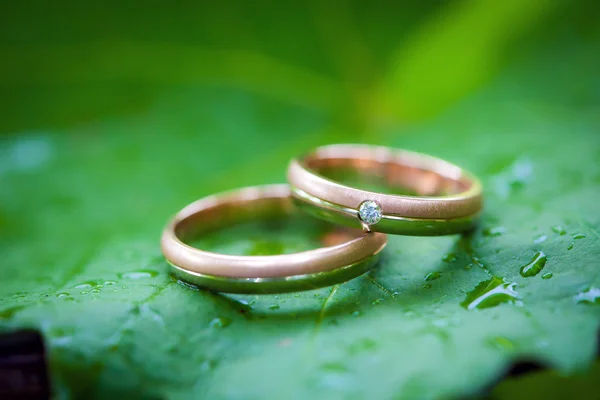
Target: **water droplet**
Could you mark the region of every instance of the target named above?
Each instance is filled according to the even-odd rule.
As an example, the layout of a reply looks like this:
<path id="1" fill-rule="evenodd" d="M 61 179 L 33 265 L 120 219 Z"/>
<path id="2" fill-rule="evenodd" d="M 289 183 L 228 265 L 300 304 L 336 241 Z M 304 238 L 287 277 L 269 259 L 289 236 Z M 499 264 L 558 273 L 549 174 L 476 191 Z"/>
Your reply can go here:
<path id="1" fill-rule="evenodd" d="M 567 248 L 567 250 L 572 250 L 574 246 L 574 242 L 572 242 L 572 244 L 571 242 Z"/>
<path id="2" fill-rule="evenodd" d="M 593 287 L 585 291 L 578 293 L 574 298 L 577 303 L 591 304 L 596 303 L 600 303 L 600 289 Z"/>
<path id="3" fill-rule="evenodd" d="M 212 320 L 208 325 L 212 328 L 224 328 L 228 326 L 232 323 L 232 320 L 226 317 L 217 317 Z"/>
<path id="4" fill-rule="evenodd" d="M 476 308 L 480 309 L 494 307 L 502 303 L 512 303 L 519 304 L 519 299 L 518 294 L 514 289 L 516 283 L 507 281 L 498 277 L 492 277 L 494 278 L 479 283 L 472 291 L 468 292 L 464 301 L 459 304 L 468 310 L 472 310 Z"/>
<path id="5" fill-rule="evenodd" d="M 473 264 L 469 263 L 471 264 L 467 264 L 464 268 L 466 270 L 470 270 L 473 266 Z"/>
<path id="6" fill-rule="evenodd" d="M 85 295 L 89 293 L 88 291 L 81 291 L 80 294 Z"/>
<path id="7" fill-rule="evenodd" d="M 117 284 L 116 283 L 116 281 L 108 280 L 106 281 L 104 281 L 103 284 L 108 286 L 113 285 Z"/>
<path id="8" fill-rule="evenodd" d="M 582 233 L 572 234 L 573 239 L 577 240 L 580 239 L 586 238 L 586 235 Z"/>
<path id="9" fill-rule="evenodd" d="M 542 275 L 542 279 L 549 279 L 553 277 L 553 273 L 551 272 L 547 272 L 549 273 L 546 273 Z"/>
<path id="10" fill-rule="evenodd" d="M 87 281 L 76 285 L 76 286 L 73 287 L 76 289 L 87 289 L 87 290 L 100 286 L 98 282 L 94 281 Z"/>
<path id="11" fill-rule="evenodd" d="M 424 289 L 429 289 L 433 286 L 429 283 L 425 283 L 427 284 L 423 284 L 422 287 Z"/>
<path id="12" fill-rule="evenodd" d="M 541 234 L 541 235 L 536 236 L 533 241 L 534 244 L 539 244 L 547 240 L 547 235 L 545 235 Z"/>
<path id="13" fill-rule="evenodd" d="M 372 303 L 372 305 L 377 305 L 383 302 L 385 300 L 382 298 L 381 298 L 374 300 Z"/>
<path id="14" fill-rule="evenodd" d="M 91 293 L 100 293 L 100 289 L 96 288 L 94 289 L 93 290 L 92 288 Z"/>
<path id="15" fill-rule="evenodd" d="M 424 281 L 431 281 L 439 279 L 441 277 L 441 273 L 436 271 L 435 271 L 427 274 L 424 279 L 426 280 Z"/>
<path id="16" fill-rule="evenodd" d="M 360 314 L 360 311 L 356 310 L 358 311 L 354 311 L 352 314 L 352 316 L 356 317 L 360 316 L 361 312 Z"/>
<path id="17" fill-rule="evenodd" d="M 399 291 L 394 291 L 393 293 L 392 291 L 392 296 L 396 296 L 402 293 Z"/>
<path id="18" fill-rule="evenodd" d="M 271 310 L 276 310 L 280 308 L 280 305 L 278 304 L 272 304 L 267 307 Z"/>
<path id="19" fill-rule="evenodd" d="M 543 252 L 539 251 L 534 255 L 534 259 L 527 264 L 521 267 L 520 274 L 524 277 L 531 277 L 537 275 L 544 267 L 546 263 L 547 259 L 546 255 Z"/>
<path id="20" fill-rule="evenodd" d="M 499 226 L 497 227 L 491 227 L 485 228 L 482 232 L 484 236 L 493 237 L 499 236 L 503 235 L 506 231 L 505 227 Z"/>
<path id="21" fill-rule="evenodd" d="M 566 230 L 561 226 L 559 225 L 557 225 L 552 227 L 552 231 L 562 236 L 566 234 Z"/>
<path id="22" fill-rule="evenodd" d="M 57 298 L 62 299 L 66 298 L 70 296 L 70 294 L 66 292 L 61 292 L 56 295 Z"/>
<path id="23" fill-rule="evenodd" d="M 132 280 L 145 279 L 154 277 L 158 275 L 158 272 L 153 270 L 140 270 L 136 271 L 132 271 L 123 273 L 118 275 L 120 279 L 127 279 Z"/>
<path id="24" fill-rule="evenodd" d="M 456 261 L 457 257 L 455 253 L 448 253 L 442 257 L 442 261 L 450 263 Z"/>

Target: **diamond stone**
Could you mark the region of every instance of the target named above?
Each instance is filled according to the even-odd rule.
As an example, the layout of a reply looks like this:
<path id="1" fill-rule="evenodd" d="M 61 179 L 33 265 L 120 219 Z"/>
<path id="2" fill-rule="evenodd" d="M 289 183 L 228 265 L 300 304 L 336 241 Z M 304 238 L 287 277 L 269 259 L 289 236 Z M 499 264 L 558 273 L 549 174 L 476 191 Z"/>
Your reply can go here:
<path id="1" fill-rule="evenodd" d="M 375 201 L 367 200 L 362 202 L 359 206 L 358 211 L 359 218 L 368 225 L 372 225 L 378 223 L 382 217 L 382 213 L 381 206 Z"/>

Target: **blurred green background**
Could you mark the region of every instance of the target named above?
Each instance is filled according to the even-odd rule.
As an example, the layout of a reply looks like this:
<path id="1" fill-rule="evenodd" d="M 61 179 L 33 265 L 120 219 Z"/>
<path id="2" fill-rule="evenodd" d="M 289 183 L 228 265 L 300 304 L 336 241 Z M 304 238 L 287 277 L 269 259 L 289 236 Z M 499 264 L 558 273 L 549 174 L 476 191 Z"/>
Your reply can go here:
<path id="1" fill-rule="evenodd" d="M 596 2 L 561 2 L 545 0 L 490 2 L 471 1 L 370 3 L 355 1 L 276 2 L 272 1 L 190 2 L 166 6 L 161 2 L 107 2 L 88 4 L 73 2 L 5 2 L 2 6 L 2 132 L 65 127 L 118 116 L 147 114 L 152 107 L 165 102 L 176 108 L 185 109 L 186 99 L 172 99 L 186 93 L 216 104 L 219 94 L 198 93 L 201 88 L 233 88 L 269 98 L 277 103 L 299 106 L 327 116 L 350 135 L 379 134 L 389 123 L 421 121 L 438 115 L 490 81 L 517 60 L 527 63 L 535 54 L 552 49 L 545 67 L 536 73 L 537 79 L 529 85 L 545 85 L 548 98 L 556 91 L 551 76 L 572 64 L 589 73 L 595 69 L 594 51 L 574 55 L 578 46 L 595 46 L 598 34 Z M 589 104 L 598 94 L 586 84 L 585 77 L 578 74 L 571 76 L 571 97 L 553 99 L 559 104 Z M 245 108 L 232 104 L 229 115 L 232 121 L 243 117 Z M 506 96 L 515 100 L 528 96 L 528 91 L 512 90 Z M 208 135 L 209 130 L 196 132 Z"/>
<path id="2" fill-rule="evenodd" d="M 350 1 L 86 2 L 24 0 L 0 3 L 0 328 L 34 327 L 43 333 L 49 343 L 53 385 L 60 398 L 102 397 L 183 398 L 449 398 L 480 395 L 513 399 L 538 393 L 559 375 L 585 374 L 595 357 L 598 322 L 597 256 L 600 246 L 597 200 L 600 195 L 600 8 L 596 2 L 547 0 L 379 2 Z M 157 241 L 166 219 L 189 201 L 218 191 L 255 184 L 284 181 L 288 159 L 318 145 L 339 142 L 365 142 L 412 149 L 449 159 L 481 176 L 486 190 L 486 211 L 481 229 L 465 242 L 454 238 L 391 238 L 382 268 L 346 284 L 298 295 L 229 297 L 190 290 L 169 279 Z M 516 283 L 521 300 L 485 310 L 467 311 L 459 306 L 466 293 L 492 276 Z M 531 358 L 558 370 L 489 390 L 510 365 Z M 543 248 L 553 279 L 519 278 L 518 267 Z M 243 250 L 279 235 L 271 232 L 244 238 L 241 229 L 230 239 Z M 281 248 L 300 248 L 314 240 L 283 230 Z M 571 394 L 584 390 L 594 398 L 593 377 L 572 386 Z M 431 271 L 441 271 L 441 279 L 423 282 Z"/>

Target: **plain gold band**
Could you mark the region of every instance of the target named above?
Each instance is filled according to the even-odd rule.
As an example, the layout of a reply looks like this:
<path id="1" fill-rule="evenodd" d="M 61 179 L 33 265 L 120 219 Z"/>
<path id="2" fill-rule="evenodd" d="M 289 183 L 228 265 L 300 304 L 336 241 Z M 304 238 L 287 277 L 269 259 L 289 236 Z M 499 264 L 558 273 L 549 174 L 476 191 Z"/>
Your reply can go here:
<path id="1" fill-rule="evenodd" d="M 224 278 L 241 278 L 262 279 L 281 278 L 333 271 L 371 258 L 382 250 L 386 243 L 385 235 L 377 233 L 358 233 L 358 237 L 338 245 L 292 254 L 268 256 L 241 256 L 217 254 L 194 248 L 184 243 L 181 237 L 203 225 L 207 228 L 217 228 L 221 222 L 236 222 L 237 216 L 252 217 L 253 213 L 267 215 L 273 207 L 288 212 L 294 212 L 289 185 L 269 185 L 246 188 L 204 198 L 191 204 L 180 211 L 164 230 L 161 240 L 161 248 L 168 261 L 179 268 L 195 273 Z"/>

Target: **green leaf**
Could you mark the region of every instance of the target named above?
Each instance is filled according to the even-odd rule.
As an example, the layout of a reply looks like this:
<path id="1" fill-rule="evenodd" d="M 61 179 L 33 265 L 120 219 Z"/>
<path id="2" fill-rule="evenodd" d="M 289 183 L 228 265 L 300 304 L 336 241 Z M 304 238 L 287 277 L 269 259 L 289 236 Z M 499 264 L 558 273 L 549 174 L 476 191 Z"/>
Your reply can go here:
<path id="1" fill-rule="evenodd" d="M 598 42 L 597 28 L 573 17 L 543 37 L 533 50 L 506 60 L 490 71 L 472 54 L 473 69 L 453 75 L 458 80 L 440 100 L 430 90 L 417 108 L 432 100 L 432 118 L 415 125 L 378 125 L 380 113 L 359 101 L 376 77 L 354 82 L 362 71 L 339 70 L 315 48 L 319 36 L 305 27 L 306 14 L 287 20 L 288 10 L 271 10 L 277 18 L 258 18 L 254 37 L 275 36 L 265 44 L 248 44 L 243 51 L 228 51 L 227 38 L 190 46 L 135 42 L 138 31 L 128 25 L 137 14 L 120 14 L 108 35 L 127 38 L 116 44 L 99 37 L 60 36 L 37 43 L 43 31 L 27 36 L 18 23 L 2 27 L 15 41 L 4 49 L 0 90 L 7 120 L 1 121 L 0 156 L 0 329 L 34 327 L 47 339 L 53 384 L 60 397 L 231 398 L 449 398 L 475 395 L 500 378 L 511 363 L 527 358 L 567 375 L 587 369 L 596 357 L 600 285 L 598 277 L 600 172 Z M 170 216 L 192 200 L 223 190 L 262 183 L 283 182 L 288 159 L 322 143 L 370 142 L 430 153 L 468 168 L 484 181 L 486 204 L 481 228 L 469 236 L 426 238 L 391 236 L 380 266 L 364 276 L 330 288 L 286 295 L 230 296 L 206 292 L 170 278 L 159 248 L 160 231 Z M 296 251 L 319 245 L 323 228 L 302 217 L 295 221 L 237 226 L 200 239 L 196 244 L 216 251 L 250 254 Z M 391 12 L 355 7 L 329 28 L 344 37 L 347 29 L 376 46 L 370 66 L 396 58 L 396 39 L 385 36 L 398 17 Z M 490 36 L 504 38 L 503 26 L 519 8 L 495 5 L 505 10 Z M 519 29 L 547 11 L 543 2 L 536 2 L 519 21 Z M 301 62 L 287 39 L 271 33 L 276 25 L 311 55 Z M 341 62 L 369 51 L 360 44 L 340 49 Z M 218 39 L 218 27 L 209 11 L 200 25 Z M 182 42 L 187 32 L 174 17 L 169 31 Z M 141 21 L 138 29 L 150 36 L 156 29 L 156 21 Z M 336 11 L 314 7 L 322 24 Z M 427 20 L 431 10 L 411 11 L 415 21 Z M 348 124 L 356 114 L 365 125 Z M 571 36 L 576 25 L 585 40 Z M 57 22 L 55 13 L 37 18 Z M 486 20 L 495 24 L 493 12 L 485 11 Z M 479 6 L 468 19 L 477 21 Z M 232 13 L 250 11 L 227 6 Z M 453 23 L 451 31 L 466 34 Z M 243 23 L 230 27 L 236 33 Z"/>

